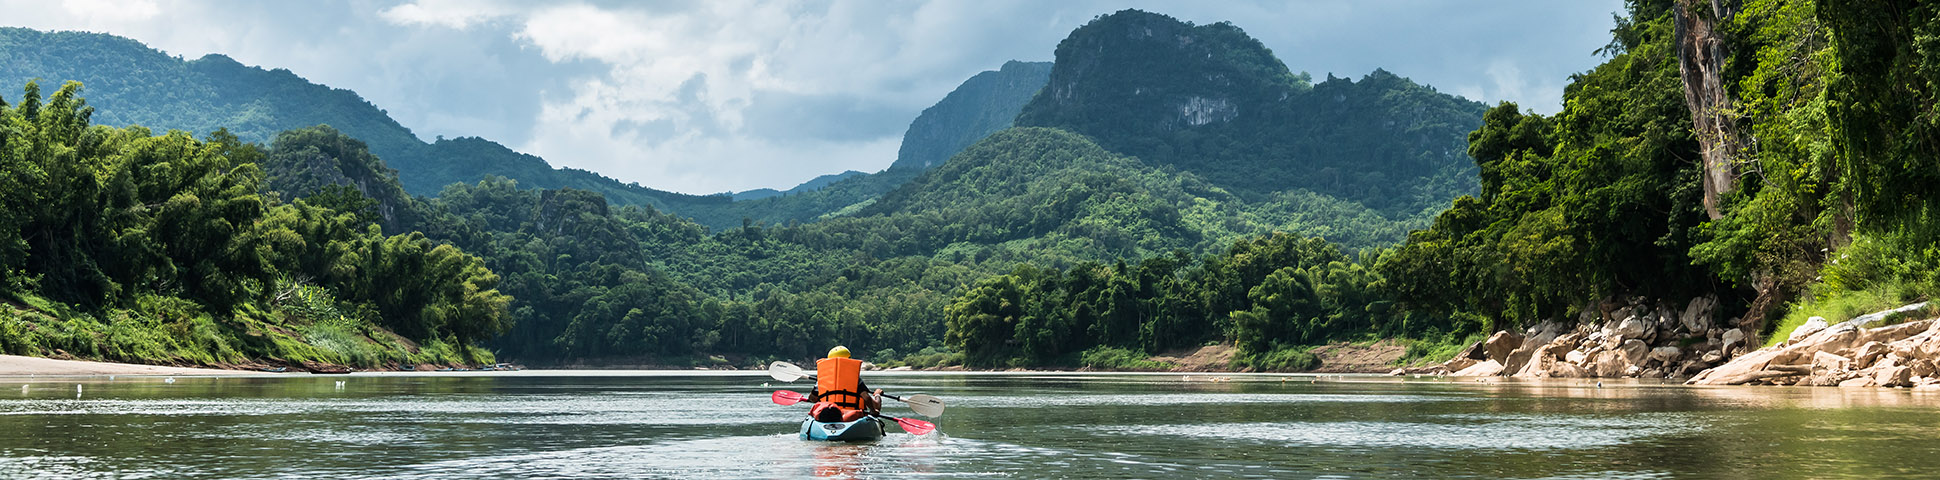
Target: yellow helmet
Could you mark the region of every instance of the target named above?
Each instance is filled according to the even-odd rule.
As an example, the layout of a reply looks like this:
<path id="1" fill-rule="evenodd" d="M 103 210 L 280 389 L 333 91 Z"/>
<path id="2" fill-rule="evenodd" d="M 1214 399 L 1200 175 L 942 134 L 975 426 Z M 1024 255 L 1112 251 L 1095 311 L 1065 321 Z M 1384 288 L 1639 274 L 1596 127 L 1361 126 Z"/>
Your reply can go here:
<path id="1" fill-rule="evenodd" d="M 830 350 L 826 356 L 830 358 L 851 358 L 851 352 L 844 346 L 840 346 L 838 345 Z"/>

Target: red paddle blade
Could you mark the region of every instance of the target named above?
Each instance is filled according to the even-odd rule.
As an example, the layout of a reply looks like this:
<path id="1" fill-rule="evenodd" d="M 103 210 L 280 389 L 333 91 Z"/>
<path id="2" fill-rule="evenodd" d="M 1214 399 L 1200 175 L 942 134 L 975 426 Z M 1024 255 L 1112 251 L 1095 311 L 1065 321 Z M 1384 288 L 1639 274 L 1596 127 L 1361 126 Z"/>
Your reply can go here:
<path id="1" fill-rule="evenodd" d="M 901 428 L 908 433 L 914 435 L 925 435 L 935 430 L 935 425 L 929 422 L 919 420 L 903 418 L 894 418 Z"/>
<path id="2" fill-rule="evenodd" d="M 797 392 L 781 390 L 774 392 L 771 396 L 771 400 L 775 403 L 781 405 L 794 405 L 804 400 L 804 396 Z"/>

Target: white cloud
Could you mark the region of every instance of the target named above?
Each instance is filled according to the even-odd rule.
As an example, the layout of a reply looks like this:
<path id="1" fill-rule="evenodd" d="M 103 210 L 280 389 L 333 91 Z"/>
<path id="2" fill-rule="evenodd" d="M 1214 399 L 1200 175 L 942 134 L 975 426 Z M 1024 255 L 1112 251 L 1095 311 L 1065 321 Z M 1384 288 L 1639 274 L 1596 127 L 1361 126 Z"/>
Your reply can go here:
<path id="1" fill-rule="evenodd" d="M 509 6 L 493 2 L 477 0 L 419 0 L 411 3 L 395 5 L 380 11 L 379 16 L 389 22 L 399 25 L 419 25 L 436 26 L 463 30 L 476 24 L 500 18 L 514 12 Z"/>
<path id="2" fill-rule="evenodd" d="M 66 12 L 79 18 L 84 22 L 94 25 L 120 24 L 151 19 L 162 12 L 159 6 L 154 0 L 67 0 L 60 2 Z"/>

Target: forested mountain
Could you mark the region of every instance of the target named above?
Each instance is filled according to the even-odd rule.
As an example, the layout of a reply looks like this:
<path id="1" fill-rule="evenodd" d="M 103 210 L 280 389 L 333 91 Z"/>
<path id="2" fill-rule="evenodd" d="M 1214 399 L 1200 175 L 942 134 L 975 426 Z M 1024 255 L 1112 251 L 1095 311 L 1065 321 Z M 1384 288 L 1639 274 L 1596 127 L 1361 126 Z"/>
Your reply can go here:
<path id="1" fill-rule="evenodd" d="M 1052 63 L 1009 61 L 998 70 L 981 72 L 967 80 L 933 106 L 924 110 L 913 122 L 905 134 L 896 161 L 890 168 L 921 170 L 939 165 L 960 151 L 993 133 L 1011 127 L 1024 106 L 1045 84 L 1052 68 Z"/>
<path id="2" fill-rule="evenodd" d="M 81 81 L 91 101 L 103 113 L 95 121 L 110 125 L 138 124 L 160 129 L 178 129 L 200 135 L 224 128 L 243 142 L 270 142 L 279 132 L 325 124 L 360 140 L 398 172 L 403 188 L 415 195 L 433 195 L 450 182 L 472 183 L 487 175 L 516 178 L 529 188 L 577 188 L 599 192 L 616 202 L 679 210 L 684 206 L 728 203 L 727 196 L 696 196 L 656 190 L 624 183 L 584 170 L 554 168 L 543 159 L 515 152 L 489 140 L 472 137 L 425 142 L 354 92 L 314 84 L 285 69 L 268 70 L 243 65 L 223 55 L 210 55 L 189 62 L 154 50 L 134 40 L 105 34 L 76 32 L 46 32 L 0 26 L 0 85 L 22 85 L 37 78 L 49 82 Z"/>
<path id="3" fill-rule="evenodd" d="M 1103 147 L 1157 165 L 1192 172 L 1247 199 L 1299 188 L 1361 204 L 1394 216 L 1408 216 L 1431 212 L 1455 196 L 1474 192 L 1474 168 L 1465 153 L 1463 135 L 1479 126 L 1485 105 L 1441 93 L 1379 69 L 1359 81 L 1331 78 L 1315 86 L 1305 74 L 1293 74 L 1270 50 L 1228 22 L 1197 26 L 1160 14 L 1128 10 L 1100 17 L 1078 29 L 1059 44 L 1049 83 L 1023 110 L 1017 125 L 1055 127 L 1091 136 Z"/>

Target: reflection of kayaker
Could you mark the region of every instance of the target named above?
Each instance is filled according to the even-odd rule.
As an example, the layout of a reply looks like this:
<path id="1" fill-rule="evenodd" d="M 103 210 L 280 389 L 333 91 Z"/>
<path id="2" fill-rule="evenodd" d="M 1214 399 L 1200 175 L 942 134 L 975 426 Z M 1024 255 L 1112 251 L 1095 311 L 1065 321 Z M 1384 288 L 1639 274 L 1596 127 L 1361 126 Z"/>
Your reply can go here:
<path id="1" fill-rule="evenodd" d="M 923 435 L 935 430 L 935 425 L 919 420 L 885 416 L 880 413 L 882 398 L 890 398 L 906 403 L 919 414 L 933 417 L 941 415 L 944 406 L 942 400 L 926 395 L 914 395 L 904 398 L 882 394 L 881 389 L 870 391 L 860 378 L 862 362 L 852 358 L 847 348 L 838 346 L 830 351 L 828 358 L 817 361 L 816 386 L 806 398 L 802 393 L 784 390 L 774 392 L 771 400 L 780 405 L 793 405 L 806 400 L 814 402 L 800 432 L 802 438 L 818 440 L 861 441 L 880 439 L 887 432 L 883 420 L 894 420 L 906 431 L 915 435 Z M 809 374 L 795 365 L 784 362 L 774 362 L 770 367 L 770 375 L 778 380 L 791 382 Z"/>

